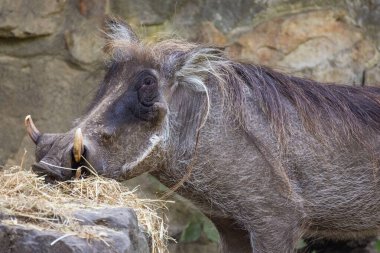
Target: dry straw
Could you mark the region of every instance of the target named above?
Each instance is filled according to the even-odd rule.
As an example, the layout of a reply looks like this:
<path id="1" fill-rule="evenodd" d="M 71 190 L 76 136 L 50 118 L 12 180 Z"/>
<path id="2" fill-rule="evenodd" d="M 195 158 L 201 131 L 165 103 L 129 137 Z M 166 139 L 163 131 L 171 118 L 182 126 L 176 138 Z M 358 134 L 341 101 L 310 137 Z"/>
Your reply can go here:
<path id="1" fill-rule="evenodd" d="M 4 220 L 0 222 L 4 223 L 17 224 L 38 229 L 50 229 L 61 232 L 65 234 L 61 239 L 67 236 L 74 235 L 85 238 L 96 238 L 102 240 L 107 244 L 102 234 L 97 233 L 91 226 L 86 226 L 80 225 L 73 215 L 76 210 L 118 207 L 128 207 L 134 209 L 138 217 L 139 223 L 151 237 L 152 248 L 152 252 L 157 253 L 167 252 L 166 243 L 168 239 L 167 232 L 167 228 L 161 215 L 159 214 L 165 206 L 165 202 L 160 200 L 139 199 L 134 192 L 137 190 L 130 190 L 122 184 L 114 180 L 96 176 L 80 179 L 71 180 L 66 182 L 59 182 L 56 184 L 45 184 L 44 178 L 36 176 L 33 172 L 22 169 L 18 166 L 7 169 L 0 170 L 0 214 L 5 214 L 15 218 L 8 220 Z"/>

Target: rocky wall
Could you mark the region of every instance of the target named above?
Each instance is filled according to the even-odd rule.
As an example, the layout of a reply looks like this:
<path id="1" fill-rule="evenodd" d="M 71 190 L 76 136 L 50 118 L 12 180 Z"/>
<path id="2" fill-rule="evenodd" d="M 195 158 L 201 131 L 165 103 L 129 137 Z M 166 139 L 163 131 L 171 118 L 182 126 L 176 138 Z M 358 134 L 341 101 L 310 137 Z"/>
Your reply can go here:
<path id="1" fill-rule="evenodd" d="M 380 85 L 380 0 L 315 0 L 311 1 L 291 0 L 172 0 L 139 0 L 1 0 L 0 8 L 0 164 L 13 163 L 28 165 L 33 161 L 33 146 L 25 135 L 23 120 L 26 114 L 31 114 L 41 131 L 48 132 L 66 131 L 70 127 L 73 120 L 81 115 L 94 94 L 104 72 L 104 58 L 99 28 L 106 14 L 117 15 L 125 19 L 134 27 L 142 37 L 152 40 L 164 36 L 177 36 L 193 41 L 221 46 L 225 46 L 233 57 L 271 66 L 282 71 L 322 81 L 344 83 L 360 86 L 365 85 Z M 185 223 L 171 232 L 178 240 Z M 25 148 L 30 152 L 22 159 Z M 181 248 L 180 252 L 191 252 Z"/>

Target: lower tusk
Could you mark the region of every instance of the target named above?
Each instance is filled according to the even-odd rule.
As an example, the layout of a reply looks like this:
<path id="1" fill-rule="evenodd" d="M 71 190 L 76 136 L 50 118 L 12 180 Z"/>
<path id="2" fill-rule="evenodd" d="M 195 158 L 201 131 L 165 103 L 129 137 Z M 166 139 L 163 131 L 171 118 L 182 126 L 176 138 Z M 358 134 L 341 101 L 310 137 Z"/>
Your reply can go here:
<path id="1" fill-rule="evenodd" d="M 38 142 L 39 137 L 40 139 L 41 134 L 34 124 L 32 119 L 30 115 L 27 115 L 25 119 L 25 126 L 28 134 L 35 144 L 39 143 Z"/>
<path id="2" fill-rule="evenodd" d="M 75 174 L 75 179 L 80 179 L 82 171 L 80 166 L 76 171 Z"/>
<path id="3" fill-rule="evenodd" d="M 81 159 L 81 157 L 84 152 L 83 136 L 80 128 L 78 128 L 75 132 L 74 138 L 73 153 L 74 158 L 75 162 L 79 162 Z"/>

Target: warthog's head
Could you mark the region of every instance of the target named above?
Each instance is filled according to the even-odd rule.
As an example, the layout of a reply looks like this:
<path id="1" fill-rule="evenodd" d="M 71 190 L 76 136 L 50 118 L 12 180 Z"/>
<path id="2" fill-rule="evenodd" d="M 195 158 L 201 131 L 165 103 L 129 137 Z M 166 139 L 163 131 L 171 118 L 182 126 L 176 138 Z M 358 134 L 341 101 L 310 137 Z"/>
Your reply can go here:
<path id="1" fill-rule="evenodd" d="M 105 26 L 106 44 L 104 48 L 110 57 L 108 70 L 95 98 L 84 116 L 76 121 L 74 128 L 63 134 L 40 134 L 29 115 L 25 121 L 28 133 L 36 145 L 36 163 L 32 167 L 38 174 L 47 175 L 50 179 L 65 180 L 69 179 L 77 172 L 76 168 L 85 167 L 95 169 L 98 174 L 117 179 L 130 178 L 149 171 L 158 170 L 163 167 L 169 150 L 186 159 L 195 147 L 195 137 L 208 115 L 210 99 L 205 83 L 212 76 L 219 78 L 214 70 L 227 64 L 221 49 L 210 47 L 202 47 L 198 45 L 176 40 L 168 40 L 153 44 L 141 43 L 136 35 L 126 23 L 115 19 L 108 19 Z M 168 145 L 174 141 L 175 145 Z"/>
<path id="2" fill-rule="evenodd" d="M 167 40 L 153 44 L 141 43 L 136 35 L 126 23 L 115 19 L 108 19 L 105 26 L 106 44 L 104 48 L 110 57 L 108 70 L 95 98 L 86 114 L 76 121 L 74 129 L 62 134 L 41 134 L 34 125 L 30 117 L 26 117 L 26 126 L 30 136 L 37 146 L 36 151 L 36 163 L 32 168 L 39 174 L 45 174 L 54 179 L 63 180 L 70 179 L 75 173 L 75 169 L 84 166 L 94 168 L 98 174 L 117 179 L 130 178 L 146 172 L 162 168 L 168 153 L 169 146 L 181 157 L 187 158 L 196 145 L 194 138 L 206 119 L 209 111 L 210 99 L 205 82 L 213 76 L 220 80 L 213 70 L 227 65 L 223 51 L 217 48 L 207 47 L 176 40 Z M 167 144 L 174 142 L 175 146 Z"/>
<path id="3" fill-rule="evenodd" d="M 39 174 L 45 174 L 54 179 L 61 180 L 67 180 L 76 173 L 72 170 L 82 166 L 92 166 L 99 174 L 114 178 L 130 178 L 150 170 L 158 169 L 161 164 L 169 129 L 168 124 L 168 99 L 171 88 L 176 81 L 175 68 L 178 68 L 178 62 L 181 57 L 180 48 L 171 57 L 166 53 L 170 48 L 149 47 L 139 41 L 135 34 L 128 25 L 118 20 L 110 19 L 106 25 L 106 34 L 107 42 L 105 50 L 111 58 L 107 72 L 95 98 L 88 111 L 84 116 L 76 121 L 74 129 L 62 134 L 41 134 L 34 125 L 30 115 L 25 120 L 28 133 L 36 145 L 36 163 L 32 168 Z M 161 60 L 166 56 L 172 59 L 164 65 Z"/>

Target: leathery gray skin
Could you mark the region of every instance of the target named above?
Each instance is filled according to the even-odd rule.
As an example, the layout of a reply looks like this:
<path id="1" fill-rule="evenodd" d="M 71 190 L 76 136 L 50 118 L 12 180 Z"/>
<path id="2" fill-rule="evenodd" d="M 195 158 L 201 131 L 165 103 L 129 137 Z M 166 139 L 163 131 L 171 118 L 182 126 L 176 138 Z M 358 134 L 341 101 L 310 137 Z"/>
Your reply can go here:
<path id="1" fill-rule="evenodd" d="M 42 134 L 28 123 L 28 131 L 37 145 L 35 171 L 56 180 L 68 180 L 75 172 L 61 168 L 75 168 L 89 163 L 103 176 L 123 180 L 148 172 L 165 184 L 191 200 L 214 222 L 222 238 L 221 251 L 226 252 L 284 253 L 293 252 L 297 241 L 302 237 L 313 237 L 335 239 L 353 239 L 376 235 L 380 227 L 380 185 L 379 181 L 380 123 L 380 89 L 320 84 L 314 81 L 288 76 L 265 67 L 231 60 L 223 49 L 174 40 L 166 40 L 153 44 L 142 43 L 128 25 L 118 19 L 109 19 L 106 25 L 106 51 L 110 57 L 108 71 L 93 102 L 84 116 L 76 121 L 69 132 L 61 134 Z M 80 155 L 86 158 L 78 161 L 73 158 L 74 133 L 79 127 L 82 132 L 83 149 Z"/>

